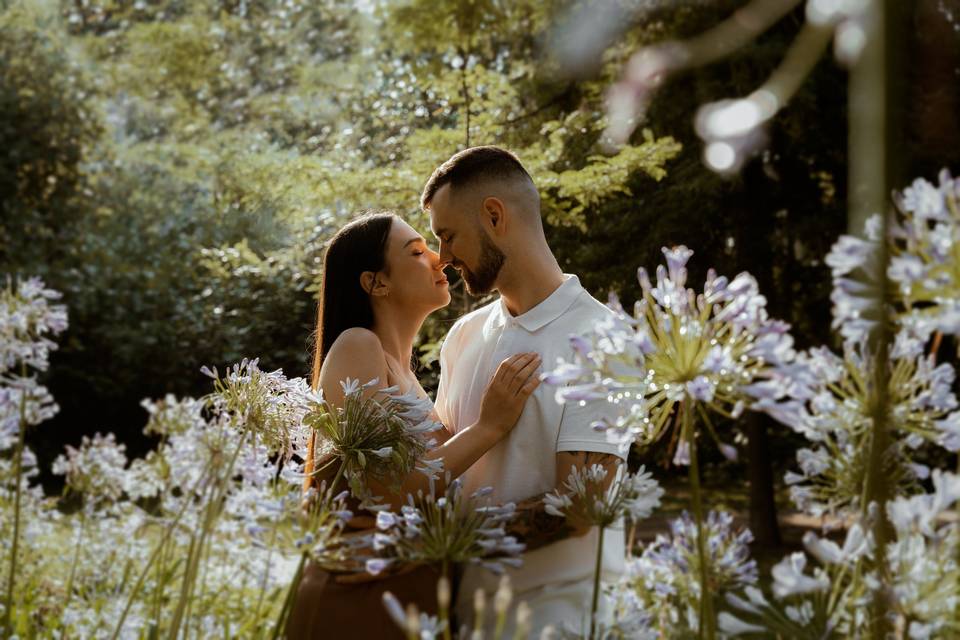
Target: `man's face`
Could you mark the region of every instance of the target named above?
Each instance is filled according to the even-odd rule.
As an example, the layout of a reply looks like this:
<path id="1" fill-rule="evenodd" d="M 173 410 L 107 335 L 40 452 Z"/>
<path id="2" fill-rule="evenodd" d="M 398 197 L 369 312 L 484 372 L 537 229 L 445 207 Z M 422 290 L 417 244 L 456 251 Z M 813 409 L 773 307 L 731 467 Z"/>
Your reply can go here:
<path id="1" fill-rule="evenodd" d="M 458 197 L 451 193 L 450 184 L 441 187 L 432 198 L 430 206 L 431 227 L 439 242 L 440 261 L 452 265 L 461 275 L 470 294 L 479 295 L 489 293 L 495 289 L 496 281 L 505 260 L 505 255 L 492 241 L 478 219 L 479 205 L 469 202 L 469 192 Z"/>

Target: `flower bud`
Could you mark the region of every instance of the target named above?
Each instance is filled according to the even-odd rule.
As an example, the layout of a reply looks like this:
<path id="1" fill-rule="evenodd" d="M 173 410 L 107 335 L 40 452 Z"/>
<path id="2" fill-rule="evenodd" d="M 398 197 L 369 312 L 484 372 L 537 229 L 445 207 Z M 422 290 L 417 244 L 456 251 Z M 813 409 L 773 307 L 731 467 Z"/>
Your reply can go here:
<path id="1" fill-rule="evenodd" d="M 494 598 L 494 610 L 498 616 L 505 614 L 512 600 L 512 590 L 508 576 L 504 575 L 501 579 L 499 586 Z"/>
<path id="2" fill-rule="evenodd" d="M 444 610 L 448 608 L 450 604 L 451 594 L 450 583 L 446 576 L 441 576 L 437 585 L 437 599 L 440 610 Z"/>

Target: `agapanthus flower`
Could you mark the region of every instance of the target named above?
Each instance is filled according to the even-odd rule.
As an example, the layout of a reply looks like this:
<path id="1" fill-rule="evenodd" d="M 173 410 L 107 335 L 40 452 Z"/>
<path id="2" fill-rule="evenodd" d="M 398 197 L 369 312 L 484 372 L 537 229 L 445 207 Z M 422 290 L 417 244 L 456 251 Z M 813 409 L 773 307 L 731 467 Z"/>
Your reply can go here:
<path id="1" fill-rule="evenodd" d="M 64 476 L 66 486 L 72 491 L 95 503 L 103 501 L 112 502 L 122 497 L 124 486 L 124 476 L 127 459 L 125 452 L 125 445 L 117 443 L 114 434 L 110 433 L 105 436 L 98 433 L 92 438 L 84 435 L 78 449 L 68 445 L 65 453 L 58 456 L 53 463 L 52 473 Z"/>
<path id="2" fill-rule="evenodd" d="M 489 502 L 489 490 L 480 490 L 469 496 L 464 495 L 460 479 L 449 481 L 442 495 L 419 491 L 416 497 L 408 494 L 408 501 L 398 513 L 380 509 L 377 515 L 377 528 L 373 543 L 378 556 L 367 561 L 368 572 L 378 573 L 397 563 L 436 564 L 447 567 L 454 563 L 467 562 L 480 565 L 496 573 L 502 573 L 505 566 L 518 567 L 521 563 L 520 556 L 525 547 L 512 536 L 506 534 L 506 524 L 514 517 L 515 507 L 513 503 L 494 505 Z"/>
<path id="3" fill-rule="evenodd" d="M 806 552 L 795 552 L 773 567 L 772 599 L 755 589 L 747 589 L 743 595 L 730 594 L 726 597 L 732 612 L 721 618 L 721 629 L 732 636 L 767 637 L 771 634 L 790 638 L 868 637 L 870 607 L 878 589 L 882 589 L 888 618 L 892 627 L 904 630 L 907 638 L 931 638 L 949 636 L 956 627 L 956 607 L 960 601 L 959 530 L 952 511 L 960 495 L 960 477 L 937 470 L 932 474 L 933 493 L 893 499 L 886 504 L 887 519 L 893 526 L 893 536 L 885 545 L 884 570 L 889 579 L 881 581 L 877 578 L 876 557 L 870 527 L 878 511 L 873 504 L 866 520 L 853 522 L 842 543 L 807 532 L 803 540 Z"/>
<path id="4" fill-rule="evenodd" d="M 960 228 L 960 182 L 945 169 L 940 173 L 938 186 L 919 178 L 901 192 L 893 194 L 898 213 L 890 216 L 887 243 L 890 255 L 886 273 L 890 283 L 889 298 L 892 306 L 886 311 L 900 326 L 913 332 L 921 341 L 926 341 L 934 331 L 952 335 L 960 334 Z M 845 339 L 857 341 L 864 339 L 878 323 L 880 311 L 875 301 L 881 298 L 880 217 L 874 216 L 868 220 L 864 238 L 846 235 L 840 237 L 826 258 L 827 265 L 831 266 L 834 281 L 832 294 L 834 327 L 840 330 Z"/>
<path id="5" fill-rule="evenodd" d="M 955 629 L 957 607 L 960 601 L 960 529 L 955 518 L 955 506 L 960 497 L 960 476 L 935 470 L 932 475 L 933 492 L 928 494 L 894 498 L 886 504 L 887 515 L 896 532 L 895 538 L 886 545 L 886 556 L 890 578 L 889 594 L 899 616 L 909 623 L 909 633 L 911 638 L 933 638 L 949 635 Z"/>
<path id="6" fill-rule="evenodd" d="M 376 394 L 367 393 L 368 389 L 376 387 L 377 381 L 373 380 L 363 385 L 348 379 L 342 383 L 345 394 L 342 407 L 335 407 L 322 400 L 315 401 L 303 418 L 304 423 L 316 432 L 318 441 L 315 451 L 314 469 L 321 470 L 331 464 L 340 466 L 354 496 L 367 499 L 372 494 L 368 483 L 372 480 L 386 484 L 392 488 L 397 487 L 408 474 L 416 470 L 433 479 L 439 473 L 442 463 L 438 460 L 424 460 L 424 455 L 435 442 L 432 433 L 443 426 L 430 418 L 432 407 L 428 401 L 411 394 L 396 395 L 397 388 L 382 389 Z"/>
<path id="7" fill-rule="evenodd" d="M 755 386 L 756 402 L 753 409 L 764 410 L 811 441 L 811 447 L 798 450 L 799 472 L 789 472 L 786 477 L 794 501 L 799 508 L 814 515 L 839 514 L 858 509 L 866 472 L 870 438 L 872 434 L 872 381 L 868 376 L 875 366 L 875 356 L 865 342 L 846 342 L 842 358 L 823 346 L 799 354 L 794 362 L 777 369 L 768 380 Z M 925 443 L 931 443 L 956 452 L 960 446 L 960 411 L 952 388 L 956 372 L 949 363 L 938 364 L 911 345 L 916 340 L 901 332 L 895 341 L 889 360 L 888 425 L 893 441 L 884 461 L 888 482 L 906 492 L 916 487 L 917 473 L 923 473 L 922 467 L 911 466 L 911 453 Z"/>
<path id="8" fill-rule="evenodd" d="M 68 327 L 66 306 L 50 303 L 62 297 L 60 292 L 46 288 L 41 278 L 33 277 L 17 281 L 8 276 L 6 288 L 0 291 L 0 375 L 24 366 L 37 371 L 46 371 L 49 365 L 49 352 L 56 349 L 58 345 L 49 338 L 63 332 Z"/>
<path id="9" fill-rule="evenodd" d="M 670 536 L 661 534 L 645 548 L 639 557 L 629 559 L 624 575 L 611 591 L 611 596 L 618 605 L 619 616 L 635 615 L 648 617 L 651 621 L 651 627 L 669 638 L 697 631 L 700 596 L 699 567 L 696 522 L 685 512 L 672 522 Z M 753 538 L 748 528 L 734 529 L 732 516 L 726 512 L 710 511 L 704 526 L 704 536 L 707 541 L 708 565 L 708 588 L 716 595 L 737 591 L 757 582 L 757 564 L 750 558 L 749 545 Z"/>
<path id="10" fill-rule="evenodd" d="M 659 504 L 664 491 L 648 472 L 642 467 L 634 474 L 626 472 L 623 465 L 619 465 L 609 486 L 604 488 L 609 471 L 601 465 L 595 464 L 588 468 L 572 467 L 571 472 L 560 488 L 544 496 L 545 512 L 558 517 L 565 517 L 574 522 L 591 526 L 608 527 L 625 516 L 635 521 L 647 518 Z"/>
<path id="11" fill-rule="evenodd" d="M 895 284 L 903 309 L 900 320 L 915 328 L 923 339 L 935 330 L 952 335 L 960 334 L 960 226 L 960 179 L 953 178 L 947 169 L 940 172 L 937 186 L 921 178 L 893 197 L 901 215 L 891 230 L 891 259 L 887 274 Z"/>
<path id="12" fill-rule="evenodd" d="M 676 405 L 685 399 L 699 408 L 709 434 L 718 437 L 707 417 L 706 408 L 735 419 L 752 399 L 749 385 L 768 374 L 773 366 L 790 362 L 794 352 L 787 324 L 769 319 L 754 277 L 742 272 L 731 281 L 709 270 L 702 294 L 686 288 L 686 264 L 693 252 L 684 246 L 662 249 L 668 264 L 657 268 L 655 286 L 642 268 L 637 271 L 644 297 L 636 304 L 633 318 L 626 314 L 614 297 L 609 303 L 616 316 L 597 326 L 592 335 L 571 337 L 575 358 L 543 377 L 546 382 L 558 385 L 557 400 L 563 402 L 605 399 L 625 406 L 621 416 L 614 421 L 606 420 L 597 425 L 626 450 L 634 440 L 645 445 L 657 441 L 671 425 Z M 723 450 L 733 456 L 735 451 L 728 446 Z"/>
<path id="13" fill-rule="evenodd" d="M 216 370 L 204 367 L 203 372 L 214 379 L 214 391 L 205 398 L 215 413 L 229 413 L 235 417 L 237 425 L 256 432 L 271 453 L 278 453 L 285 461 L 290 459 L 295 452 L 294 443 L 298 436 L 302 439 L 303 423 L 307 414 L 320 399 L 301 378 L 288 379 L 278 370 L 271 372 L 262 371 L 258 365 L 259 359 L 250 360 L 245 358 L 240 363 L 228 368 L 222 377 Z"/>
<path id="14" fill-rule="evenodd" d="M 17 444 L 21 427 L 36 426 L 54 417 L 59 412 L 59 406 L 47 388 L 38 382 L 34 376 L 22 377 L 12 375 L 0 379 L 0 451 L 5 451 Z"/>

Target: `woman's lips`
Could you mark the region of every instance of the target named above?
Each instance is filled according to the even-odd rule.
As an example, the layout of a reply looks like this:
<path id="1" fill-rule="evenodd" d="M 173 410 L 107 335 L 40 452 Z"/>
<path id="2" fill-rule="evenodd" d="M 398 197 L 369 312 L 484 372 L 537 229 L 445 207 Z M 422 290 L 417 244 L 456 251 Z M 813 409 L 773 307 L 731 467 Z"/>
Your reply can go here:
<path id="1" fill-rule="evenodd" d="M 443 277 L 435 282 L 435 284 L 439 286 L 448 284 L 448 281 L 446 277 Z"/>

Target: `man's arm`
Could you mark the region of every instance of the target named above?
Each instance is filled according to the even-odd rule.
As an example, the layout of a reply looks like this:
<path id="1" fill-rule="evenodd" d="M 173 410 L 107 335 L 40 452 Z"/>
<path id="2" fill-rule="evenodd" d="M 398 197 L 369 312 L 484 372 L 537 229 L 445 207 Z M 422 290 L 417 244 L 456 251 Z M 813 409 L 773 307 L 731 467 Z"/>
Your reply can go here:
<path id="1" fill-rule="evenodd" d="M 545 494 L 539 494 L 517 503 L 516 518 L 507 526 L 508 534 L 513 535 L 526 545 L 526 550 L 531 551 L 548 545 L 568 537 L 585 535 L 592 526 L 587 523 L 575 523 L 566 518 L 551 516 L 545 512 L 543 499 Z M 607 472 L 604 489 L 608 488 L 615 475 L 617 467 L 623 461 L 617 456 L 609 453 L 581 451 L 569 452 L 556 453 L 556 474 L 555 487 L 561 487 L 574 466 L 585 470 L 595 464 L 599 464 L 606 468 Z"/>

